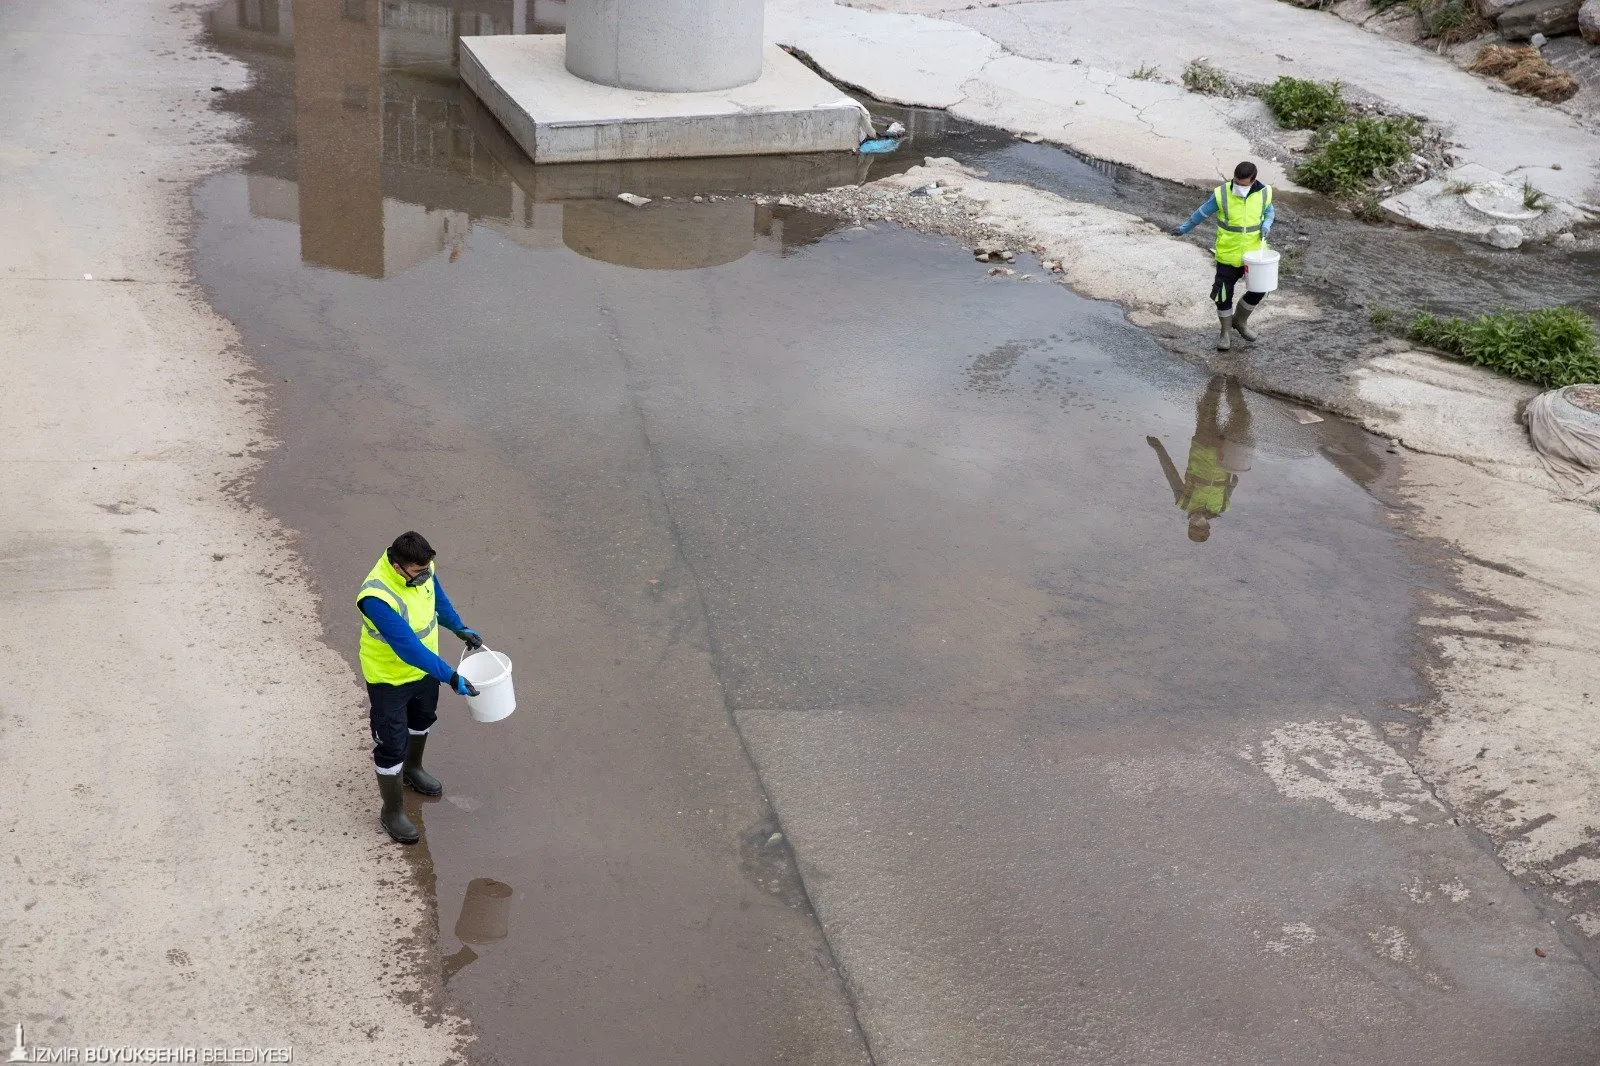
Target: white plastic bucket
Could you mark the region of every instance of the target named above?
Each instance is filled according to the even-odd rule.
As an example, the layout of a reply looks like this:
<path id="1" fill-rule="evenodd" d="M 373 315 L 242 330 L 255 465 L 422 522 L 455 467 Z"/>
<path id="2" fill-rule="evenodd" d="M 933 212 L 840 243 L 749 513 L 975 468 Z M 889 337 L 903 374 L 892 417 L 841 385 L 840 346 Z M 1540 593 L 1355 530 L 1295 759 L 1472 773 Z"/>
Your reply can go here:
<path id="1" fill-rule="evenodd" d="M 1278 287 L 1278 276 L 1280 253 L 1266 248 L 1243 253 L 1243 262 L 1246 268 L 1247 291 L 1265 293 L 1273 291 Z"/>
<path id="2" fill-rule="evenodd" d="M 478 690 L 479 695 L 466 697 L 471 715 L 475 721 L 487 723 L 502 720 L 514 712 L 516 703 L 512 678 L 512 663 L 509 657 L 484 646 L 459 661 L 457 672 Z"/>

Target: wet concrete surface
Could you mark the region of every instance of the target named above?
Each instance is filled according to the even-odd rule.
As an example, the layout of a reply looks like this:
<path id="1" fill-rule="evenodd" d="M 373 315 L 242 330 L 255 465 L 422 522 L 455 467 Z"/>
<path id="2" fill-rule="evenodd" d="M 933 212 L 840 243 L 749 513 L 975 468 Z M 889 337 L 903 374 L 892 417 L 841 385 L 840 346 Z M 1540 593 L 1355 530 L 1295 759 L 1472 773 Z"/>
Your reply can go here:
<path id="1" fill-rule="evenodd" d="M 1226 391 L 1100 306 L 1056 286 L 995 281 L 951 243 L 885 227 L 842 231 L 831 220 L 742 201 L 658 204 L 647 214 L 565 192 L 551 197 L 493 143 L 447 81 L 383 67 L 379 26 L 311 33 L 338 5 L 301 0 L 291 50 L 221 41 L 250 58 L 257 85 L 227 103 L 249 119 L 250 164 L 199 187 L 196 263 L 212 300 L 238 327 L 271 392 L 282 446 L 271 454 L 253 493 L 297 533 L 332 641 L 354 655 L 353 586 L 395 532 L 421 528 L 441 550 L 440 575 L 470 624 L 516 661 L 520 711 L 505 723 L 475 726 L 452 696 L 428 753 L 445 799 L 413 802 L 427 834 L 416 865 L 437 899 L 440 981 L 474 1020 L 479 1062 L 865 1062 L 864 1024 L 878 1062 L 1583 1061 L 1599 1027 L 1594 982 L 1519 888 L 1383 752 L 1415 739 L 1415 595 L 1446 578 L 1390 525 L 1394 456 L 1338 420 L 1303 426 L 1283 403 Z M 1151 439 L 1161 443 L 1181 481 L 1194 446 L 1222 451 L 1229 506 L 1195 542 Z"/>

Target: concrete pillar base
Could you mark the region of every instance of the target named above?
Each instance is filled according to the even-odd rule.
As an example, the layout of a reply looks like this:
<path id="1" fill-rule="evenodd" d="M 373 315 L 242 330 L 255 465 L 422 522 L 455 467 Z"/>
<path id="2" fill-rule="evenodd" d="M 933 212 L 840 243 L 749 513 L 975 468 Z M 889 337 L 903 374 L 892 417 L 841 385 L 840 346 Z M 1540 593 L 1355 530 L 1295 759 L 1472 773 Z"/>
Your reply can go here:
<path id="1" fill-rule="evenodd" d="M 761 77 L 750 84 L 713 92 L 659 93 L 604 86 L 573 75 L 567 70 L 563 35 L 468 37 L 461 38 L 460 76 L 535 163 L 577 162 L 852 151 L 871 133 L 870 119 L 862 106 L 775 45 L 766 45 Z"/>

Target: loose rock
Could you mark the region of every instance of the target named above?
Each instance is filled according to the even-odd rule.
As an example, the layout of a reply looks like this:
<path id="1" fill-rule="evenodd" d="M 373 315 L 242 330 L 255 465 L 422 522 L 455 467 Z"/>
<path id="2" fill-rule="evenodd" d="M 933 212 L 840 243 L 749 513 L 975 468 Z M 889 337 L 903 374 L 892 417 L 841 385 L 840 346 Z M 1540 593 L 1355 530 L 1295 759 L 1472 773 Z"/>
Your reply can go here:
<path id="1" fill-rule="evenodd" d="M 1590 44 L 1600 46 L 1600 0 L 1585 0 L 1578 13 L 1578 29 L 1583 39 Z"/>
<path id="2" fill-rule="evenodd" d="M 1507 250 L 1515 249 L 1521 246 L 1525 238 L 1524 232 L 1520 226 L 1506 224 L 1491 227 L 1484 238 L 1487 243 L 1495 247 Z"/>
<path id="3" fill-rule="evenodd" d="M 651 202 L 651 198 L 639 196 L 635 194 L 625 192 L 618 194 L 618 199 L 635 207 L 641 207 Z"/>

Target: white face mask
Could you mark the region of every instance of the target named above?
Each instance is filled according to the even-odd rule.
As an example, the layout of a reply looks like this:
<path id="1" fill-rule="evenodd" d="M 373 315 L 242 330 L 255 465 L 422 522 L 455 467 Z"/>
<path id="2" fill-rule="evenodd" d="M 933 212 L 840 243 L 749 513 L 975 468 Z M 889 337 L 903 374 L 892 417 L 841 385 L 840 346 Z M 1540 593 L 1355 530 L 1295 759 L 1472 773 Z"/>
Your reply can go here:
<path id="1" fill-rule="evenodd" d="M 1234 192 L 1238 197 L 1243 198 L 1247 197 L 1252 187 L 1251 184 L 1242 185 L 1235 183 L 1233 187 Z"/>

